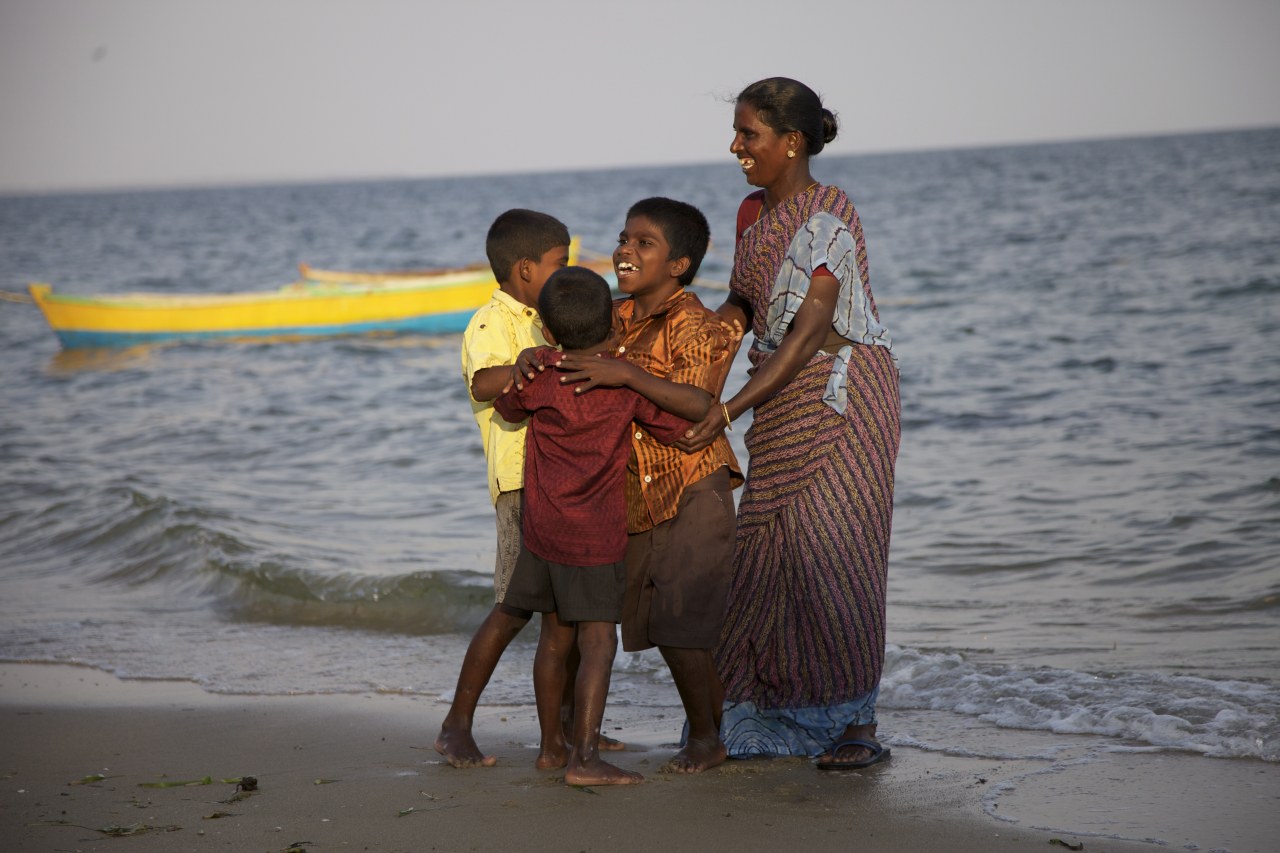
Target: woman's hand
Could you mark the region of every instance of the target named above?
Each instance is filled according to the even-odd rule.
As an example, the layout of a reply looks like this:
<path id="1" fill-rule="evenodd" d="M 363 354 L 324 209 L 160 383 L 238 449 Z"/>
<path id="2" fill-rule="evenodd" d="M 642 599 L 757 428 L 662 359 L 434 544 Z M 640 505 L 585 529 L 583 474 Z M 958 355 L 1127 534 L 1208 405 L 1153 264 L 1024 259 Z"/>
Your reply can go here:
<path id="1" fill-rule="evenodd" d="M 582 393 L 596 386 L 619 387 L 631 387 L 639 367 L 624 359 L 604 358 L 574 354 L 564 354 L 558 363 L 559 367 L 570 372 L 562 374 L 559 378 L 561 384 L 576 384 L 575 393 Z"/>
<path id="2" fill-rule="evenodd" d="M 724 407 L 718 402 L 713 402 L 708 408 L 705 415 L 698 421 L 693 423 L 683 436 L 672 443 L 672 446 L 686 453 L 693 453 L 699 451 L 712 444 L 723 432 L 728 425 L 725 415 Z"/>

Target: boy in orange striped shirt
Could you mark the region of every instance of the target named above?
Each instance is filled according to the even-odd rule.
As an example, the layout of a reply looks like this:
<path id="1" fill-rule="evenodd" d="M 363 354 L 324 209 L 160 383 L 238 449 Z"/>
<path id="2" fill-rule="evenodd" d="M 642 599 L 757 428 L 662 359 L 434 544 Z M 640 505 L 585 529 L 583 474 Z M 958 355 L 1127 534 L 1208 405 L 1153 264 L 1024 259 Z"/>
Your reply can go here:
<path id="1" fill-rule="evenodd" d="M 724 762 L 726 752 L 718 734 L 724 694 L 711 655 L 722 627 L 730 578 L 736 526 L 732 490 L 742 483 L 741 471 L 726 437 L 691 455 L 659 442 L 635 425 L 626 481 L 628 515 L 627 584 L 622 621 L 623 649 L 634 652 L 657 646 L 671 671 L 687 715 L 689 737 L 665 769 L 676 772 L 696 773 Z M 659 197 L 640 200 L 629 209 L 613 258 L 620 290 L 628 296 L 614 303 L 614 344 L 624 360 L 565 355 L 559 365 L 572 370 L 562 381 L 579 383 L 579 391 L 598 385 L 631 387 L 664 409 L 695 419 L 717 400 L 728 368 L 741 337 L 684 288 L 692 282 L 709 243 L 709 228 L 703 214 L 690 204 Z"/>

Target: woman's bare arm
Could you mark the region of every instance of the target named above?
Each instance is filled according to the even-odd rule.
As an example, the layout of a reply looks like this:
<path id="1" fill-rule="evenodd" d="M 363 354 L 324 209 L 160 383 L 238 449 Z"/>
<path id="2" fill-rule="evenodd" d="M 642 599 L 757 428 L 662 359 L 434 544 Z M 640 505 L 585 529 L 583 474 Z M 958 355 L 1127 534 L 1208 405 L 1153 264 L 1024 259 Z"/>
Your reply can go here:
<path id="1" fill-rule="evenodd" d="M 812 278 L 808 293 L 777 350 L 748 380 L 740 390 L 722 406 L 712 406 L 705 417 L 693 426 L 674 446 L 690 453 L 710 444 L 728 425 L 725 415 L 732 419 L 770 397 L 794 378 L 809 360 L 824 344 L 830 331 L 839 284 L 833 276 L 820 274 Z M 723 317 L 728 301 L 718 311 Z"/>

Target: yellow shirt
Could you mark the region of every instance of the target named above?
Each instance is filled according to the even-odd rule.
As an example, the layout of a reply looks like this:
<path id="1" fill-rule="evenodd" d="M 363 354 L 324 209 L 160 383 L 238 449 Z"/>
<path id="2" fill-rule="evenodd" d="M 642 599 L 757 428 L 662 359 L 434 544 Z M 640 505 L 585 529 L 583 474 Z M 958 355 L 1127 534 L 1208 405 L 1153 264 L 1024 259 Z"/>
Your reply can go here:
<path id="1" fill-rule="evenodd" d="M 488 367 L 512 365 L 521 351 L 530 347 L 549 345 L 542 332 L 541 320 L 536 310 L 523 304 L 498 288 L 493 293 L 489 302 L 477 311 L 465 329 L 461 355 L 462 371 L 475 418 L 480 429 L 487 463 L 488 484 L 491 497 L 495 504 L 500 493 L 522 488 L 525 450 L 525 421 L 514 425 L 502 419 L 495 411 L 491 401 L 476 401 L 470 394 L 472 378 L 477 371 Z"/>

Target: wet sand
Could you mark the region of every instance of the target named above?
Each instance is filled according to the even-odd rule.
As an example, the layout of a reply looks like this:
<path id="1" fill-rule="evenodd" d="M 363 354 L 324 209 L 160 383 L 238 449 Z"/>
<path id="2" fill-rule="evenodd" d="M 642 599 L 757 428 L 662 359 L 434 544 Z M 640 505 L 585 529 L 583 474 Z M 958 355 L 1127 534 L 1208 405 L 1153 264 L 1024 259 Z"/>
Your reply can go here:
<path id="1" fill-rule="evenodd" d="M 476 732 L 482 746 L 499 758 L 497 767 L 462 771 L 446 766 L 431 746 L 446 706 L 432 699 L 400 695 L 263 697 L 211 695 L 188 683 L 123 682 L 95 670 L 65 666 L 0 664 L 0 775 L 0 836 L 13 851 L 389 851 L 520 850 L 531 851 L 768 850 L 984 853 L 991 851 L 1080 849 L 1104 853 L 1196 846 L 1242 853 L 1273 848 L 1280 780 L 1276 765 L 1137 751 L 1104 760 L 1086 760 L 1093 739 L 1051 762 L 965 757 L 894 743 L 892 762 L 863 771 L 830 775 L 796 759 L 735 762 L 693 778 L 660 773 L 679 728 L 679 710 L 610 708 L 606 728 L 630 746 L 610 759 L 647 777 L 644 785 L 580 790 L 563 785 L 561 773 L 535 771 L 536 720 L 531 707 L 483 708 Z M 895 715 L 895 728 L 918 734 L 943 724 L 926 713 Z M 1008 732 L 1010 754 L 1027 755 L 1040 733 Z M 257 790 L 237 797 L 236 778 L 257 777 Z"/>

